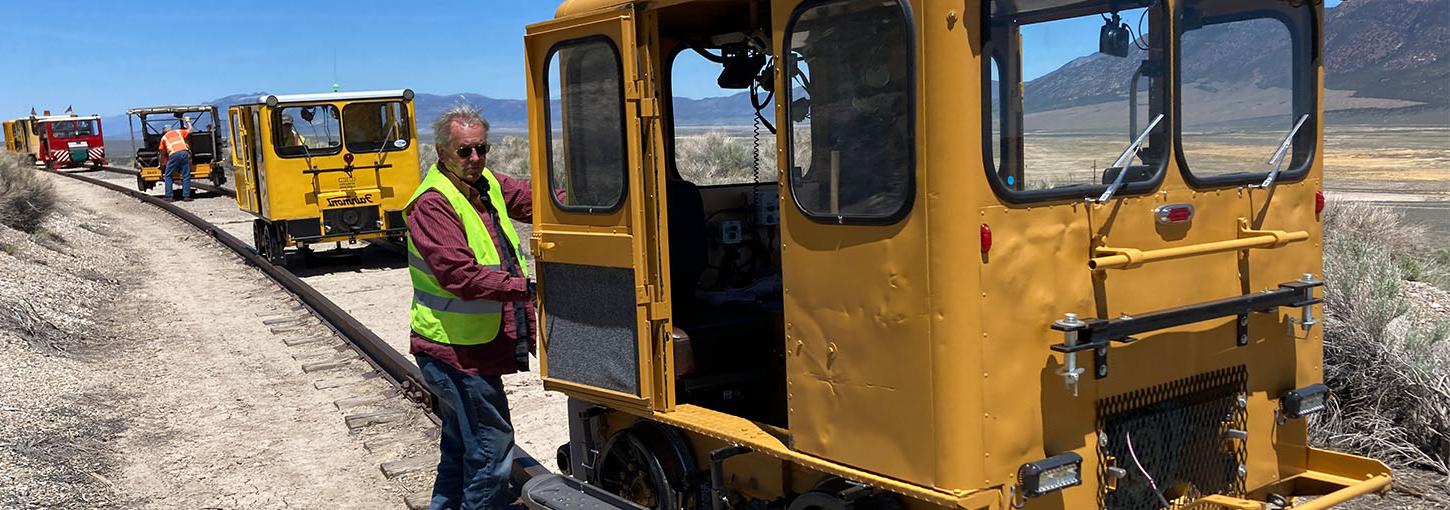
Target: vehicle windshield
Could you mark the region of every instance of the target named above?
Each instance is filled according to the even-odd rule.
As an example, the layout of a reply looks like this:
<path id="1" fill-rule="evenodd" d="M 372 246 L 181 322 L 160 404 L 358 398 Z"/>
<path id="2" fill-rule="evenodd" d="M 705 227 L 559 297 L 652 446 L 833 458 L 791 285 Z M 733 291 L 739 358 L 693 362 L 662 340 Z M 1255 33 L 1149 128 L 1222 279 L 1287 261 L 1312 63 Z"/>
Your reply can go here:
<path id="1" fill-rule="evenodd" d="M 51 136 L 58 138 L 70 138 L 84 136 L 92 136 L 96 134 L 95 124 L 95 120 L 77 120 L 73 121 L 58 121 L 50 123 L 51 128 Z"/>
<path id="2" fill-rule="evenodd" d="M 347 104 L 343 109 L 343 125 L 347 149 L 352 152 L 366 152 L 397 151 L 406 149 L 411 142 L 411 130 L 406 108 L 400 101 Z"/>
<path id="3" fill-rule="evenodd" d="M 163 134 L 168 130 L 178 129 L 182 126 L 181 119 L 174 113 L 154 113 L 141 116 L 147 134 Z M 182 114 L 185 118 L 193 131 L 210 131 L 214 123 L 212 116 L 209 112 L 187 112 Z"/>
<path id="4" fill-rule="evenodd" d="M 1163 78 L 1167 54 L 1164 33 L 1166 10 L 1161 1 L 1110 3 L 1084 7 L 1081 2 L 1033 2 L 1031 11 L 1016 10 L 1020 4 L 998 0 L 990 2 L 988 53 L 983 73 L 990 81 L 983 98 L 991 106 L 982 124 L 991 137 L 984 141 L 995 189 L 1000 193 L 1024 199 L 1097 197 L 1123 171 L 1112 166 L 1123 150 L 1147 129 L 1145 141 L 1129 155 L 1119 194 L 1145 191 L 1158 178 L 1166 158 L 1170 122 L 1161 122 L 1148 131 L 1152 119 L 1166 112 L 1166 82 Z"/>
<path id="5" fill-rule="evenodd" d="M 279 108 L 274 114 L 273 125 L 273 135 L 275 147 L 279 157 L 299 157 L 340 153 L 342 142 L 342 134 L 338 109 L 334 105 L 324 104 L 322 105 L 298 105 Z"/>
<path id="6" fill-rule="evenodd" d="M 1293 179 L 1306 172 L 1313 152 L 1317 119 L 1311 114 L 1316 111 L 1311 29 L 1315 15 L 1312 5 L 1284 0 L 1266 1 L 1236 0 L 1185 0 L 1178 9 L 1179 95 L 1181 102 L 1179 159 L 1189 178 L 1197 185 L 1259 184 L 1275 166 L 1271 156 L 1277 154 L 1286 136 L 1294 132 L 1278 163 L 1285 178 Z"/>

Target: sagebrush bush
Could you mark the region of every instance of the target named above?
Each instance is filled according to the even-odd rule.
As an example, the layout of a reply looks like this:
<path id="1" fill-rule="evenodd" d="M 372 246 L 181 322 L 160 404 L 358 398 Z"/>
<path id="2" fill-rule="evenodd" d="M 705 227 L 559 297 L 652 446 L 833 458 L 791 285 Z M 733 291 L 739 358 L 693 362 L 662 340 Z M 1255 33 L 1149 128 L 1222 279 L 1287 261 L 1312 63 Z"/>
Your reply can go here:
<path id="1" fill-rule="evenodd" d="M 28 233 L 34 233 L 48 216 L 56 209 L 57 196 L 52 185 L 39 174 L 31 164 L 12 154 L 0 152 L 0 224 Z"/>
<path id="2" fill-rule="evenodd" d="M 1426 258 L 1436 256 L 1422 248 L 1426 242 L 1423 229 L 1409 224 L 1387 208 L 1360 203 L 1331 203 L 1324 212 L 1326 299 L 1324 376 L 1335 395 L 1328 410 L 1313 421 L 1316 441 L 1380 459 L 1396 467 L 1416 467 L 1450 475 L 1450 351 L 1447 347 L 1447 328 L 1444 324 L 1416 325 L 1409 313 L 1413 307 L 1405 293 L 1405 267 L 1429 267 Z"/>

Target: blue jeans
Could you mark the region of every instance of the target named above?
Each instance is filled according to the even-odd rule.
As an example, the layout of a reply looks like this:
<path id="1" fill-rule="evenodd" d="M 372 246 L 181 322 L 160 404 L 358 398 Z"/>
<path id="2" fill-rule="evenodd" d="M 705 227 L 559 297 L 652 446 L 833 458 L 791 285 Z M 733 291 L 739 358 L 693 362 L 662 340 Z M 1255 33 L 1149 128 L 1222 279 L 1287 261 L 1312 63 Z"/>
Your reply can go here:
<path id="1" fill-rule="evenodd" d="M 438 397 L 436 412 L 441 419 L 440 456 L 430 509 L 490 510 L 507 508 L 514 500 L 509 484 L 514 439 L 508 405 L 500 376 L 476 376 L 465 373 L 426 355 L 415 355 L 425 382 Z"/>
<path id="2" fill-rule="evenodd" d="M 163 175 L 165 197 L 171 197 L 173 192 L 173 175 L 179 171 L 182 179 L 183 196 L 187 198 L 191 198 L 191 189 L 190 185 L 191 177 L 192 158 L 189 151 L 178 151 L 169 155 Z"/>

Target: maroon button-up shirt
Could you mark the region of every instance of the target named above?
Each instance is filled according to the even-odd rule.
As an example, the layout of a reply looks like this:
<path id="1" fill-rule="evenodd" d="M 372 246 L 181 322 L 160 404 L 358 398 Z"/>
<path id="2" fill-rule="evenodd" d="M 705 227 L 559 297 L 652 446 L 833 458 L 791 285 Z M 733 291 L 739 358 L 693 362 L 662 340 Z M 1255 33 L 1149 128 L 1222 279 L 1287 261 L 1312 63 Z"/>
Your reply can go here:
<path id="1" fill-rule="evenodd" d="M 408 216 L 407 227 L 415 247 L 444 289 L 465 300 L 487 299 L 504 303 L 499 335 L 489 343 L 467 346 L 443 344 L 427 339 L 415 331 L 411 333 L 410 352 L 415 355 L 422 354 L 443 362 L 463 372 L 478 375 L 501 375 L 518 372 L 515 351 L 519 337 L 536 330 L 534 311 L 526 277 L 512 275 L 507 269 L 495 270 L 479 265 L 468 243 L 462 222 L 444 196 L 440 192 L 430 190 L 422 194 L 413 204 Z M 498 212 L 521 222 L 532 222 L 532 197 L 529 183 L 494 172 L 508 210 Z M 446 175 L 471 202 L 499 252 L 510 249 L 506 238 L 483 204 L 488 199 L 472 186 L 467 185 L 445 171 Z M 516 307 L 524 307 L 529 327 L 521 333 L 516 320 Z"/>

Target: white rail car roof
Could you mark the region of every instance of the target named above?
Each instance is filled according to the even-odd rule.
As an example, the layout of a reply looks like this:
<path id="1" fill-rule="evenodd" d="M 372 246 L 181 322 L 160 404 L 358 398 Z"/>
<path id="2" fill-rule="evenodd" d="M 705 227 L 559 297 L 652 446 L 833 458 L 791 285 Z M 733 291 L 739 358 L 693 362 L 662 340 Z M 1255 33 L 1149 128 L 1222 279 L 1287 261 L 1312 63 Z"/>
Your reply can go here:
<path id="1" fill-rule="evenodd" d="M 255 101 L 247 104 L 264 104 L 273 105 L 291 103 L 326 102 L 337 101 L 375 99 L 394 99 L 399 98 L 410 101 L 414 96 L 412 89 L 393 89 L 386 90 L 324 93 L 274 95 L 259 95 Z"/>
<path id="2" fill-rule="evenodd" d="M 167 113 L 179 113 L 208 112 L 218 107 L 211 105 L 168 105 L 166 106 L 140 107 L 126 110 L 128 115 Z"/>

